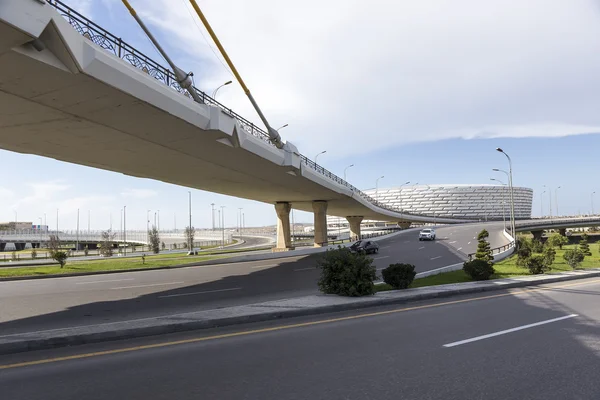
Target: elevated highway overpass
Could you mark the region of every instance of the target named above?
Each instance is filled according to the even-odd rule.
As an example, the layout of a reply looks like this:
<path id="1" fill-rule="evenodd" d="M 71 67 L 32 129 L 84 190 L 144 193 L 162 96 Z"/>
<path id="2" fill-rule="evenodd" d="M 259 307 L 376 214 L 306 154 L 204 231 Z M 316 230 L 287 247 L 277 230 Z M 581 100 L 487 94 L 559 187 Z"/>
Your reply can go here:
<path id="1" fill-rule="evenodd" d="M 378 202 L 344 180 L 305 157 L 289 141 L 281 150 L 270 143 L 267 133 L 202 92 L 196 91 L 205 104 L 194 103 L 178 86 L 173 73 L 135 49 L 120 38 L 103 29 L 58 1 L 47 2 L 35 0 L 4 0 L 0 7 L 0 148 L 22 153 L 39 155 L 73 163 L 274 204 L 279 220 L 278 249 L 290 249 L 289 214 L 291 207 L 315 213 L 315 245 L 327 242 L 326 214 L 348 218 L 353 235 L 359 235 L 361 219 L 396 221 L 407 226 L 412 222 L 435 222 L 431 216 L 410 214 Z M 436 223 L 458 223 L 466 220 L 435 218 Z"/>

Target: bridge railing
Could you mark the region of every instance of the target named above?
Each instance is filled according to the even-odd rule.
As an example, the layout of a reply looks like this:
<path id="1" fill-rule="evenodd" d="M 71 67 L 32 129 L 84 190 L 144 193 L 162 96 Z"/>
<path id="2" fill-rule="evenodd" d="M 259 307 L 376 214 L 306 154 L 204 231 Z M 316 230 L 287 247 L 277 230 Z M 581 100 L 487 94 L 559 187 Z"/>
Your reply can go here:
<path id="1" fill-rule="evenodd" d="M 174 74 L 171 70 L 161 65 L 120 38 L 101 27 L 59 0 L 48 0 L 48 4 L 52 5 L 79 33 L 97 45 L 145 72 L 159 81 L 191 99 L 188 93 L 180 87 Z M 428 218 L 432 218 L 432 215 L 409 213 L 400 208 L 391 206 L 380 202 L 353 186 L 343 179 L 317 164 L 301 154 L 302 163 L 315 171 L 337 183 L 348 188 L 370 203 L 380 208 L 390 211 Z M 204 103 L 210 105 L 218 107 L 225 113 L 236 119 L 244 130 L 251 135 L 268 143 L 273 144 L 270 140 L 268 133 L 222 104 L 199 89 L 193 87 Z"/>
<path id="2" fill-rule="evenodd" d="M 582 223 L 596 223 L 600 226 L 600 217 L 588 217 L 586 218 L 567 218 L 545 219 L 541 219 L 535 222 L 516 222 L 516 228 L 525 228 L 530 227 L 534 228 L 543 225 L 543 226 L 554 225 L 558 226 L 571 223 L 571 224 L 584 222 Z"/>
<path id="3" fill-rule="evenodd" d="M 515 244 L 513 240 L 511 242 L 505 245 L 494 248 L 491 249 L 492 255 L 496 255 L 508 250 L 513 247 L 514 247 Z M 466 256 L 468 256 L 469 261 L 472 261 L 476 253 L 470 253 Z"/>

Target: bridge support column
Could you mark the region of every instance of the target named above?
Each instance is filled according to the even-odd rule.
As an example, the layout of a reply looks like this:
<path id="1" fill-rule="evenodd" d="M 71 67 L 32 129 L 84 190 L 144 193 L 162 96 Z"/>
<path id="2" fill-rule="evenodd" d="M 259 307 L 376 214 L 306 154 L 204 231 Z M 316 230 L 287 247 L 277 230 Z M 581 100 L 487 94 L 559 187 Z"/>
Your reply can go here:
<path id="1" fill-rule="evenodd" d="M 0 243 L 0 252 L 1 252 L 5 251 L 6 243 Z"/>
<path id="2" fill-rule="evenodd" d="M 14 244 L 16 252 L 17 251 L 21 251 L 25 249 L 26 243 L 24 242 L 15 242 Z"/>
<path id="3" fill-rule="evenodd" d="M 356 240 L 360 239 L 361 235 L 361 223 L 364 217 L 362 216 L 347 216 L 346 218 L 349 224 L 350 230 L 350 239 L 352 240 Z"/>
<path id="4" fill-rule="evenodd" d="M 326 246 L 328 241 L 327 230 L 327 220 L 326 215 L 328 203 L 325 201 L 313 201 L 312 205 L 314 214 L 314 247 L 321 247 Z"/>
<path id="5" fill-rule="evenodd" d="M 562 236 L 566 236 L 566 228 L 560 228 L 559 230 L 559 234 Z"/>
<path id="6" fill-rule="evenodd" d="M 398 225 L 401 229 L 408 229 L 410 227 L 411 223 L 412 222 L 399 222 Z"/>
<path id="7" fill-rule="evenodd" d="M 543 230 L 538 230 L 540 231 L 531 231 L 531 232 L 533 235 L 534 240 L 536 240 L 541 241 L 543 233 Z"/>
<path id="8" fill-rule="evenodd" d="M 277 239 L 276 246 L 273 250 L 275 252 L 293 250 L 291 242 L 290 227 L 290 221 L 289 216 L 291 209 L 291 204 L 287 202 L 280 202 L 275 204 L 275 208 L 277 215 L 278 219 L 277 228 Z"/>

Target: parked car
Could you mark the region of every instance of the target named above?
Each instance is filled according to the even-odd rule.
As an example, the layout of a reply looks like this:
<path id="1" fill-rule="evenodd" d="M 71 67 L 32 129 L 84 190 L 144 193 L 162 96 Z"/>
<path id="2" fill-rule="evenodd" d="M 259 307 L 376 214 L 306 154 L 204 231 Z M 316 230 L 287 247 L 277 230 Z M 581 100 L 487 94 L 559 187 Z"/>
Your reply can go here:
<path id="1" fill-rule="evenodd" d="M 354 253 L 373 254 L 379 252 L 379 246 L 377 242 L 365 240 L 359 240 L 350 246 L 350 251 Z"/>
<path id="2" fill-rule="evenodd" d="M 426 240 L 435 240 L 436 238 L 436 234 L 434 229 L 428 228 L 424 228 L 426 229 L 422 229 L 419 233 L 419 241 Z"/>

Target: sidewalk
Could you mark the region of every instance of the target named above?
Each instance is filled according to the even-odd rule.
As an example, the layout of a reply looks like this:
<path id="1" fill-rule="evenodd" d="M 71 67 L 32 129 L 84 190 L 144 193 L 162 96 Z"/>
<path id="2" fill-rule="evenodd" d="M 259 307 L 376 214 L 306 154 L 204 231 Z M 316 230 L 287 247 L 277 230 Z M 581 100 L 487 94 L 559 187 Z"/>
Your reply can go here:
<path id="1" fill-rule="evenodd" d="M 5 354 L 58 347 L 171 333 L 176 332 L 203 329 L 300 316 L 311 315 L 385 305 L 407 303 L 407 302 L 513 288 L 538 285 L 600 276 L 600 268 L 591 270 L 575 271 L 556 274 L 539 275 L 479 282 L 469 282 L 378 293 L 372 296 L 357 298 L 342 297 L 333 295 L 317 295 L 232 307 L 170 315 L 162 317 L 138 319 L 134 320 L 69 328 L 57 329 L 0 336 L 0 354 Z"/>

